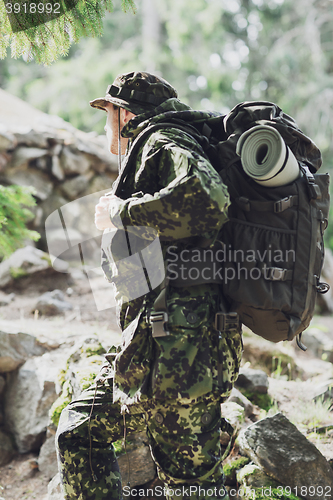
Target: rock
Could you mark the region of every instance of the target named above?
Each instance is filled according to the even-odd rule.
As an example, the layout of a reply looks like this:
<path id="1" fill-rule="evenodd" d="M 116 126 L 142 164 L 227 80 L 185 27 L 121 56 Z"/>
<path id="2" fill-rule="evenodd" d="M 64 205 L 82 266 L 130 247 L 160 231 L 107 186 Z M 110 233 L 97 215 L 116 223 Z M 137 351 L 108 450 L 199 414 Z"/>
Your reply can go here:
<path id="1" fill-rule="evenodd" d="M 60 290 L 52 290 L 54 291 L 44 293 L 38 300 L 34 309 L 34 310 L 38 310 L 40 314 L 47 316 L 51 316 L 60 314 L 64 314 L 66 311 L 74 309 L 70 303 L 66 301 L 64 293 Z"/>
<path id="2" fill-rule="evenodd" d="M 151 456 L 145 432 L 141 432 L 128 437 L 129 442 L 126 446 L 126 453 L 122 452 L 122 454 L 117 456 L 119 467 L 123 480 L 123 487 L 126 484 L 128 476 L 128 465 L 130 462 L 130 483 L 132 487 L 144 484 L 154 479 L 156 475 L 156 468 Z"/>
<path id="3" fill-rule="evenodd" d="M 12 156 L 7 153 L 0 153 L 0 172 L 4 172 L 6 168 L 8 163 L 9 163 L 11 157 Z"/>
<path id="4" fill-rule="evenodd" d="M 39 169 L 43 171 L 47 171 L 49 167 L 50 161 L 50 160 L 49 156 L 43 156 L 39 158 L 38 158 L 34 161 L 34 165 L 35 165 L 37 169 Z"/>
<path id="5" fill-rule="evenodd" d="M 325 256 L 322 270 L 321 275 L 321 281 L 326 282 L 330 285 L 330 289 L 324 294 L 317 294 L 317 306 L 322 314 L 325 313 L 333 313 L 333 254 L 331 250 L 326 245 L 325 252 Z"/>
<path id="6" fill-rule="evenodd" d="M 6 384 L 5 378 L 4 377 L 0 375 L 0 396 L 2 395 Z"/>
<path id="7" fill-rule="evenodd" d="M 63 261 L 70 262 L 76 261 L 80 266 L 81 260 L 80 252 L 78 244 L 84 240 L 84 236 L 78 230 L 73 227 L 67 226 L 66 233 L 62 227 L 61 228 L 51 227 L 47 226 L 47 239 L 49 251 L 55 256 L 58 257 L 59 256 Z M 70 248 L 68 242 L 68 241 L 70 241 Z"/>
<path id="8" fill-rule="evenodd" d="M 0 307 L 6 306 L 8 305 L 15 299 L 16 295 L 15 293 L 11 293 L 1 297 L 0 300 Z"/>
<path id="9" fill-rule="evenodd" d="M 247 464 L 241 469 L 237 472 L 236 477 L 237 481 L 241 486 L 249 488 L 261 488 L 270 486 L 275 487 L 279 486 L 279 483 L 273 479 L 263 472 L 261 468 L 254 464 Z"/>
<path id="10" fill-rule="evenodd" d="M 268 417 L 253 424 L 241 431 L 238 437 L 238 443 L 242 452 L 249 456 L 263 471 L 281 484 L 290 486 L 293 492 L 295 487 L 300 491 L 302 486 L 306 493 L 303 497 L 309 500 L 322 500 L 318 487 L 333 488 L 333 473 L 327 461 L 315 446 L 307 440 L 289 420 L 283 414 L 279 413 L 272 417 Z"/>
<path id="11" fill-rule="evenodd" d="M 47 149 L 43 149 L 39 147 L 24 147 L 20 146 L 15 149 L 9 166 L 12 168 L 27 164 L 32 160 L 42 157 L 49 153 Z"/>
<path id="12" fill-rule="evenodd" d="M 227 402 L 231 402 L 236 403 L 244 408 L 245 412 L 245 416 L 250 416 L 253 412 L 254 408 L 253 405 L 250 400 L 243 395 L 236 387 L 233 387 L 230 397 L 229 397 Z"/>
<path id="13" fill-rule="evenodd" d="M 52 192 L 53 188 L 53 184 L 49 177 L 46 173 L 42 172 L 37 169 L 29 168 L 21 168 L 10 169 L 2 176 L 1 180 L 7 183 L 20 185 L 21 186 L 30 186 L 34 188 L 34 192 L 35 196 L 41 200 L 44 200 L 48 198 Z"/>
<path id="14" fill-rule="evenodd" d="M 20 369 L 9 377 L 5 397 L 5 419 L 6 425 L 13 434 L 18 450 L 21 453 L 38 450 L 44 439 L 49 419 L 49 409 L 57 397 L 57 393 L 56 382 L 60 368 L 64 362 L 64 351 L 60 349 L 50 353 L 46 353 L 42 356 L 29 359 Z"/>
<path id="15" fill-rule="evenodd" d="M 39 356 L 44 353 L 47 350 L 41 346 L 37 341 L 35 336 L 24 333 L 8 333 L 0 331 L 0 373 L 9 372 L 15 370 L 27 360 L 31 356 Z"/>
<path id="16" fill-rule="evenodd" d="M 48 486 L 48 495 L 47 500 L 64 500 L 64 497 L 62 493 L 61 488 L 60 474 L 58 472 L 49 483 Z"/>
<path id="17" fill-rule="evenodd" d="M 59 157 L 55 155 L 53 155 L 52 158 L 52 164 L 51 171 L 55 178 L 61 181 L 65 179 L 65 174 L 61 166 Z"/>
<path id="18" fill-rule="evenodd" d="M 13 444 L 7 432 L 6 433 L 1 430 L 0 431 L 0 466 L 1 466 L 5 465 L 11 461 L 15 454 L 15 452 Z"/>
<path id="19" fill-rule="evenodd" d="M 226 462 L 223 463 L 223 469 L 225 476 L 225 484 L 230 486 L 236 484 L 236 476 L 237 472 L 250 462 L 250 459 L 247 457 L 238 457 L 235 459 L 231 459 L 227 458 Z"/>
<path id="20" fill-rule="evenodd" d="M 48 139 L 50 136 L 50 134 L 39 132 L 31 129 L 25 133 L 13 132 L 16 139 L 17 143 L 26 145 L 25 146 L 42 148 L 44 149 L 48 148 Z"/>
<path id="21" fill-rule="evenodd" d="M 333 340 L 324 332 L 320 329 L 313 326 L 314 327 L 310 327 L 302 333 L 302 341 L 308 349 L 314 356 L 326 361 L 333 363 Z"/>
<path id="22" fill-rule="evenodd" d="M 69 180 L 67 180 L 62 184 L 61 189 L 63 193 L 69 200 L 73 200 L 83 194 L 88 188 L 90 179 L 89 175 L 85 175 L 81 174 Z"/>
<path id="23" fill-rule="evenodd" d="M 327 400 L 331 401 L 333 406 L 333 381 L 332 379 L 318 385 L 315 389 L 315 394 L 313 399 L 323 401 L 327 401 Z"/>
<path id="24" fill-rule="evenodd" d="M 68 199 L 61 195 L 56 191 L 54 191 L 48 198 L 46 201 L 42 201 L 39 206 L 40 207 L 42 208 L 44 221 L 51 213 L 58 209 L 62 206 L 68 203 Z"/>
<path id="25" fill-rule="evenodd" d="M 17 141 L 14 135 L 8 132 L 1 128 L 0 133 L 0 151 L 5 150 L 12 149 L 16 146 L 17 142 Z"/>
<path id="26" fill-rule="evenodd" d="M 49 412 L 50 418 L 54 426 L 58 425 L 59 420 L 62 409 L 70 403 L 72 399 L 76 399 L 82 392 L 82 391 L 90 386 L 100 371 L 102 365 L 105 360 L 104 355 L 107 352 L 97 338 L 87 338 L 78 342 L 72 347 L 63 360 L 66 366 L 66 370 L 62 375 L 62 392 L 52 405 Z"/>
<path id="27" fill-rule="evenodd" d="M 110 176 L 103 174 L 94 177 L 91 182 L 89 186 L 89 193 L 94 194 L 92 193 L 100 192 L 104 190 L 105 192 L 106 193 L 110 191 L 111 191 L 113 182 L 114 182 L 115 178 L 115 176 Z"/>
<path id="28" fill-rule="evenodd" d="M 226 402 L 221 404 L 221 409 L 222 415 L 232 426 L 237 428 L 241 426 L 241 425 L 244 421 L 245 417 L 245 411 L 243 407 L 236 403 L 232 402 Z"/>
<path id="29" fill-rule="evenodd" d="M 16 251 L 0 263 L 0 289 L 13 282 L 15 278 L 18 279 L 21 277 L 36 273 L 41 272 L 47 269 L 52 268 L 49 254 L 29 245 Z M 68 269 L 68 265 L 66 262 L 58 260 L 58 265 L 62 266 L 64 273 Z"/>
<path id="30" fill-rule="evenodd" d="M 38 458 L 38 466 L 39 470 L 43 473 L 43 475 L 47 477 L 51 480 L 58 472 L 57 459 L 55 447 L 55 435 L 50 435 L 43 444 L 40 451 Z"/>
<path id="31" fill-rule="evenodd" d="M 249 368 L 241 368 L 239 374 L 238 378 L 235 384 L 237 387 L 241 387 L 245 389 L 250 392 L 265 394 L 267 394 L 268 388 L 268 376 L 264 371 L 260 370 L 256 370 Z"/>
<path id="32" fill-rule="evenodd" d="M 76 152 L 74 152 L 70 146 L 63 146 L 62 152 L 60 156 L 60 160 L 61 166 L 66 175 L 82 174 L 88 171 L 90 166 L 90 162 L 86 156 Z"/>

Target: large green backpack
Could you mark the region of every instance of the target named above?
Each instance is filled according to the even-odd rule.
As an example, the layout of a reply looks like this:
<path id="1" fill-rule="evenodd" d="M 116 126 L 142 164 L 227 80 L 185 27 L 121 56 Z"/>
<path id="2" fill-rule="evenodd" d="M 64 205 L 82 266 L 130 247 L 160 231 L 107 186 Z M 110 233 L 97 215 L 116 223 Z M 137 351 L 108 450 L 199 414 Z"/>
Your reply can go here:
<path id="1" fill-rule="evenodd" d="M 224 275 L 231 278 L 220 281 L 223 293 L 228 302 L 229 311 L 238 314 L 241 321 L 255 333 L 273 342 L 293 339 L 296 335 L 298 345 L 304 349 L 299 336 L 309 324 L 313 316 L 317 293 L 325 293 L 329 288 L 327 284 L 319 282 L 324 256 L 323 232 L 327 226 L 329 207 L 329 175 L 316 173 L 321 164 L 321 154 L 316 146 L 297 126 L 294 120 L 273 103 L 265 102 L 246 102 L 238 105 L 226 116 L 214 115 L 203 123 L 187 123 L 186 112 L 175 112 L 167 113 L 164 120 L 145 129 L 132 145 L 133 155 L 148 135 L 157 129 L 171 127 L 180 129 L 196 139 L 228 188 L 231 200 L 228 214 L 230 219 L 222 228 L 219 238 L 224 246 Z M 258 125 L 269 125 L 278 131 L 298 161 L 302 174 L 298 179 L 287 185 L 276 187 L 264 187 L 253 180 L 243 170 L 240 158 L 235 151 L 239 137 L 247 130 Z M 118 181 L 115 193 L 120 195 L 122 179 L 127 175 L 124 171 Z"/>

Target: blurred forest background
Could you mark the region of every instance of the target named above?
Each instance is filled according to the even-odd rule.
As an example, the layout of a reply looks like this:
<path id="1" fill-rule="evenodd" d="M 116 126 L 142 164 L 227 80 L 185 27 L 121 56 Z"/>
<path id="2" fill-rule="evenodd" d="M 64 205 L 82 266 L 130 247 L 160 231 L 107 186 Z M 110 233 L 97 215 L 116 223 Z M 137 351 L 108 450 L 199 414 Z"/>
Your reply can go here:
<path id="1" fill-rule="evenodd" d="M 324 160 L 323 171 L 333 171 L 333 0 L 136 0 L 137 13 L 123 12 L 120 0 L 114 0 L 114 11 L 105 15 L 103 36 L 99 38 L 85 38 L 71 47 L 68 55 L 50 66 L 12 59 L 9 50 L 7 58 L 0 61 L 0 87 L 47 113 L 59 115 L 81 130 L 103 134 L 105 115 L 89 106 L 89 100 L 104 95 L 106 88 L 118 73 L 134 70 L 145 70 L 160 74 L 177 88 L 181 100 L 198 109 L 207 109 L 226 113 L 238 102 L 246 100 L 265 100 L 275 102 L 287 113 L 293 116 L 302 130 L 314 140 L 322 151 Z M 326 232 L 327 241 L 333 250 L 333 223 Z"/>

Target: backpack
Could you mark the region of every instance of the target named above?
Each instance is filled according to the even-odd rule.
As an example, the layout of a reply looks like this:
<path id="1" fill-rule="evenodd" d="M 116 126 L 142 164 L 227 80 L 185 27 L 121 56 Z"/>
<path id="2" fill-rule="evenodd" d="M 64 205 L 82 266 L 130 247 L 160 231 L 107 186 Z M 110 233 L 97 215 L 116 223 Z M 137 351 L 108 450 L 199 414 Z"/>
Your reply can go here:
<path id="1" fill-rule="evenodd" d="M 228 220 L 223 226 L 218 238 L 224 249 L 224 279 L 219 281 L 222 292 L 227 301 L 232 323 L 235 313 L 239 316 L 240 321 L 261 337 L 274 342 L 296 339 L 300 348 L 307 349 L 301 342 L 301 334 L 308 326 L 313 316 L 317 293 L 326 293 L 330 286 L 320 282 L 324 253 L 323 235 L 328 223 L 329 201 L 329 174 L 316 174 L 321 164 L 321 155 L 319 149 L 297 126 L 294 120 L 271 102 L 245 102 L 237 105 L 225 116 L 215 114 L 201 123 L 186 121 L 187 112 L 166 112 L 164 120 L 150 126 L 137 137 L 132 146 L 130 158 L 134 155 L 147 136 L 157 129 L 171 127 L 178 128 L 194 137 L 228 188 L 231 202 L 228 211 Z M 244 172 L 240 158 L 236 152 L 237 141 L 244 132 L 259 125 L 269 125 L 277 130 L 298 161 L 302 175 L 290 184 L 276 187 L 266 187 L 257 183 Z M 121 187 L 131 163 L 129 160 L 116 184 L 114 193 L 121 196 Z"/>

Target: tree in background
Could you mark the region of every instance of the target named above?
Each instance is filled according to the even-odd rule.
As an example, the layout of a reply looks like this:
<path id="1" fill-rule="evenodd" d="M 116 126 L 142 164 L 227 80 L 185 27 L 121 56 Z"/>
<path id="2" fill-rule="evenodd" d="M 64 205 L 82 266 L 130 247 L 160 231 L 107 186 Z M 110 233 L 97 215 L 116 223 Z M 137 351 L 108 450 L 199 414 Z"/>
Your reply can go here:
<path id="1" fill-rule="evenodd" d="M 136 14 L 123 12 L 120 2 L 115 3 L 113 12 L 105 15 L 103 37 L 85 38 L 70 47 L 68 55 L 49 67 L 7 58 L 0 62 L 0 85 L 45 112 L 59 115 L 78 128 L 103 134 L 104 115 L 89 107 L 88 101 L 101 95 L 119 72 L 144 69 L 161 74 L 176 87 L 182 100 L 194 108 L 215 110 L 223 113 L 228 111 L 238 102 L 246 100 L 266 100 L 275 102 L 295 119 L 304 132 L 313 138 L 323 152 L 325 170 L 333 168 L 333 17 L 332 0 L 136 0 Z M 333 229 L 326 232 L 333 244 Z"/>
<path id="2" fill-rule="evenodd" d="M 32 195 L 32 191 L 25 187 L 17 186 L 11 186 L 5 187 L 0 185 L 0 258 L 7 257 L 15 250 L 21 246 L 26 239 L 34 240 L 38 240 L 40 236 L 37 232 L 27 229 L 26 224 L 33 216 L 32 212 L 27 207 L 35 206 L 35 201 Z"/>
<path id="3" fill-rule="evenodd" d="M 37 3 L 19 0 L 8 0 L 0 3 L 0 25 L 1 29 L 0 46 L 0 58 L 6 57 L 7 48 L 10 44 L 12 57 L 22 56 L 28 61 L 33 59 L 38 62 L 49 64 L 54 61 L 60 56 L 66 55 L 72 43 L 77 43 L 82 37 L 93 36 L 100 36 L 102 32 L 102 21 L 106 10 L 112 10 L 112 0 L 59 0 L 41 1 Z M 135 10 L 133 0 L 122 0 L 122 6 L 125 12 L 128 8 Z"/>

